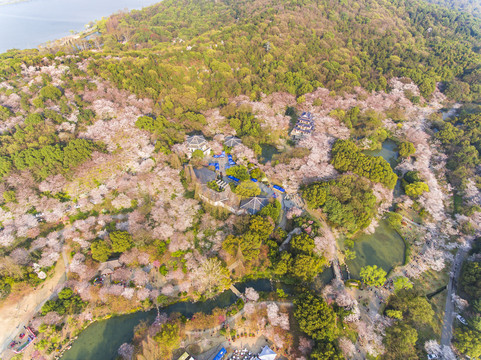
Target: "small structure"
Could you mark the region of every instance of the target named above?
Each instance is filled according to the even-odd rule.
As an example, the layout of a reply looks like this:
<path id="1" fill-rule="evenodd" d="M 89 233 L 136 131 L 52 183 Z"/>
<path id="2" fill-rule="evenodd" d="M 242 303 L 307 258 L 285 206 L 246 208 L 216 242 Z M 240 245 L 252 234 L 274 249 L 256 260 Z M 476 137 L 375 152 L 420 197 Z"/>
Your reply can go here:
<path id="1" fill-rule="evenodd" d="M 189 157 L 191 157 L 193 152 L 197 150 L 201 150 L 204 154 L 205 155 L 209 155 L 211 150 L 206 140 L 203 135 L 191 135 L 193 136 L 188 136 L 186 141 L 189 152 Z"/>
<path id="2" fill-rule="evenodd" d="M 223 358 L 226 353 L 227 352 L 225 348 L 223 347 L 212 360 L 221 360 Z"/>
<path id="3" fill-rule="evenodd" d="M 277 185 L 273 185 L 273 187 L 272 185 L 273 189 L 278 191 L 282 193 L 285 193 L 285 189 Z"/>
<path id="4" fill-rule="evenodd" d="M 190 356 L 187 352 L 185 352 L 177 359 L 180 360 L 194 360 L 194 358 Z"/>
<path id="5" fill-rule="evenodd" d="M 292 129 L 291 135 L 293 139 L 299 139 L 303 137 L 303 136 L 310 135 L 311 133 L 314 129 L 314 123 L 312 115 L 310 112 L 303 112 L 300 117 L 298 117 L 296 124 L 296 125 L 293 130 Z"/>
<path id="6" fill-rule="evenodd" d="M 219 187 L 219 188 L 224 189 L 228 186 L 228 183 L 222 180 L 218 179 L 217 178 L 216 183 Z"/>
<path id="7" fill-rule="evenodd" d="M 269 203 L 269 200 L 265 197 L 258 197 L 256 196 L 242 202 L 240 208 L 247 212 L 249 214 L 253 215 L 257 213 L 258 212 Z"/>
<path id="8" fill-rule="evenodd" d="M 105 276 L 110 275 L 114 272 L 115 269 L 120 267 L 122 266 L 117 258 L 116 260 L 111 260 L 100 264 L 99 269 L 100 274 Z"/>
<path id="9" fill-rule="evenodd" d="M 12 348 L 13 352 L 17 354 L 19 354 L 25 350 L 36 338 L 35 334 L 29 326 L 25 327 L 24 325 L 25 332 L 22 333 L 17 336 L 10 344 L 10 348 Z"/>
<path id="10" fill-rule="evenodd" d="M 261 360 L 275 360 L 277 355 L 274 351 L 267 346 L 265 346 L 259 354 L 258 357 Z"/>
<path id="11" fill-rule="evenodd" d="M 201 184 L 205 184 L 211 181 L 216 179 L 216 173 L 213 171 L 206 168 L 202 168 L 196 169 L 198 168 L 193 168 L 193 173 L 196 178 Z"/>
<path id="12" fill-rule="evenodd" d="M 234 147 L 238 145 L 242 144 L 242 141 L 238 138 L 234 136 L 227 136 L 225 139 L 224 144 L 225 146 L 230 147 Z"/>
<path id="13" fill-rule="evenodd" d="M 222 207 L 235 214 L 239 215 L 239 201 L 237 196 L 232 192 L 228 186 L 225 187 L 224 191 L 218 192 L 209 188 L 204 184 L 202 184 L 199 189 L 198 194 L 201 200 L 202 200 L 213 206 Z"/>

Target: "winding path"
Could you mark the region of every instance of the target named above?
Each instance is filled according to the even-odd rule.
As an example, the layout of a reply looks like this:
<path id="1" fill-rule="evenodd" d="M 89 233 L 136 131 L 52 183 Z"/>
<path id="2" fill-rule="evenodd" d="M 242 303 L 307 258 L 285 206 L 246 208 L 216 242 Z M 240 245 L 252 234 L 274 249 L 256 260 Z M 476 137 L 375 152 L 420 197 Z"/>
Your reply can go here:
<path id="1" fill-rule="evenodd" d="M 452 328 L 454 317 L 454 303 L 452 294 L 456 294 L 457 284 L 461 271 L 462 264 L 467 254 L 467 251 L 463 249 L 459 249 L 457 253 L 453 262 L 452 266 L 450 279 L 448 285 L 446 304 L 444 317 L 441 338 L 441 346 L 451 346 L 452 334 Z"/>

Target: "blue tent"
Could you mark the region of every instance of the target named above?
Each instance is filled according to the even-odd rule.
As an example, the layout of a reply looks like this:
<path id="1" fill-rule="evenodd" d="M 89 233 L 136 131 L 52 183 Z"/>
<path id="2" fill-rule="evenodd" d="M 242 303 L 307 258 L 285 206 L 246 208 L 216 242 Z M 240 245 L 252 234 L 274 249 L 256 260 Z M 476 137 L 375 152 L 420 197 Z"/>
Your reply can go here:
<path id="1" fill-rule="evenodd" d="M 224 356 L 226 353 L 226 349 L 224 348 L 222 348 L 218 353 L 212 360 L 221 360 Z"/>
<path id="2" fill-rule="evenodd" d="M 216 166 L 217 165 L 218 167 L 218 163 L 217 162 L 216 162 L 209 163 L 209 166 Z"/>
<path id="3" fill-rule="evenodd" d="M 220 170 L 220 167 L 218 163 L 215 163 L 215 170 Z"/>
<path id="4" fill-rule="evenodd" d="M 238 182 L 241 181 L 237 178 L 230 175 L 229 175 L 226 177 L 234 181 Z"/>
<path id="5" fill-rule="evenodd" d="M 258 180 L 254 178 L 251 178 L 252 183 L 253 182 L 257 182 Z"/>
<path id="6" fill-rule="evenodd" d="M 277 185 L 273 185 L 273 187 L 274 189 L 279 191 L 283 193 L 286 192 L 284 191 L 286 190 L 281 187 Z"/>

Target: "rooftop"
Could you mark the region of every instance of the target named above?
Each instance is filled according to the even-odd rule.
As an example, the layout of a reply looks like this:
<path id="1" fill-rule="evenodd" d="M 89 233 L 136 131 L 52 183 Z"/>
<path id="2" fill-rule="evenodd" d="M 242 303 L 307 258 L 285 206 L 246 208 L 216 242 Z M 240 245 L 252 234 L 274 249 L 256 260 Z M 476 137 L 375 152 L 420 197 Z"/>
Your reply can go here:
<path id="1" fill-rule="evenodd" d="M 252 215 L 255 214 L 268 204 L 269 202 L 268 198 L 264 197 L 253 197 L 251 198 L 246 200 L 242 200 L 240 208 L 245 209 L 248 213 Z"/>
<path id="2" fill-rule="evenodd" d="M 206 140 L 203 135 L 193 135 L 187 137 L 187 143 L 191 146 L 198 146 L 206 143 Z"/>
<path id="3" fill-rule="evenodd" d="M 227 136 L 225 139 L 224 144 L 229 147 L 234 147 L 234 146 L 242 144 L 242 141 L 238 138 L 234 136 Z"/>

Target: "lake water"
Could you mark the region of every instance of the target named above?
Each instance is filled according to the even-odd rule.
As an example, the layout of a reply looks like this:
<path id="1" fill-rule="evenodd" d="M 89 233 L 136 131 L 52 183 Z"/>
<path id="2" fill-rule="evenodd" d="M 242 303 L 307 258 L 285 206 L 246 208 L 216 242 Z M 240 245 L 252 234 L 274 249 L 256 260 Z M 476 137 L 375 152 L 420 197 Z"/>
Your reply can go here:
<path id="1" fill-rule="evenodd" d="M 84 30 L 84 26 L 91 21 L 100 19 L 123 9 L 138 9 L 159 2 L 159 0 L 35 0 L 13 3 L 9 3 L 4 0 L 0 0 L 0 52 L 4 52 L 9 49 L 15 48 L 19 49 L 34 48 L 43 43 L 70 35 L 70 30 L 79 31 Z"/>
<path id="2" fill-rule="evenodd" d="M 142 321 L 152 322 L 157 314 L 156 309 L 145 312 L 140 311 L 131 314 L 116 316 L 106 320 L 96 322 L 91 325 L 79 335 L 78 339 L 73 343 L 72 348 L 63 355 L 62 360 L 81 360 L 90 359 L 115 360 L 117 357 L 117 351 L 121 344 L 132 341 L 134 327 Z M 174 304 L 161 309 L 161 312 L 169 314 L 177 312 L 187 317 L 191 317 L 194 313 L 199 312 L 210 313 L 216 307 L 224 308 L 229 306 L 235 302 L 237 298 L 232 291 L 228 290 L 214 298 L 203 302 L 183 302 Z M 260 279 L 248 281 L 235 285 L 240 292 L 244 292 L 246 287 L 252 287 L 258 291 L 269 292 L 274 291 L 275 288 L 269 279 Z M 282 288 L 288 293 L 293 290 L 289 287 L 286 287 L 281 284 L 276 285 Z"/>
<path id="3" fill-rule="evenodd" d="M 382 143 L 382 148 L 377 150 L 367 150 L 363 151 L 364 154 L 374 156 L 380 156 L 384 158 L 391 166 L 393 170 L 398 163 L 399 154 L 397 148 L 397 143 L 390 139 L 388 139 Z M 394 197 L 400 196 L 403 192 L 401 186 L 401 182 L 402 181 L 398 180 L 394 189 Z"/>
<path id="4" fill-rule="evenodd" d="M 382 143 L 381 149 L 373 150 L 367 150 L 363 151 L 364 154 L 374 156 L 380 156 L 384 158 L 391 166 L 393 169 L 397 164 L 397 160 L 399 156 L 397 149 L 397 144 L 393 140 L 388 139 Z"/>
<path id="5" fill-rule="evenodd" d="M 354 245 L 353 249 L 356 253 L 356 258 L 346 262 L 351 273 L 351 278 L 360 279 L 360 271 L 362 267 L 369 265 L 376 265 L 382 268 L 387 272 L 395 266 L 403 264 L 404 258 L 404 254 L 405 248 L 403 240 L 399 234 L 392 228 L 386 220 L 381 220 L 374 234 L 363 234 L 354 238 Z"/>
<path id="6" fill-rule="evenodd" d="M 392 228 L 386 220 L 381 220 L 374 234 L 363 234 L 355 237 L 353 250 L 356 252 L 356 258 L 346 262 L 351 273 L 351 277 L 359 279 L 360 271 L 361 268 L 368 265 L 376 265 L 382 268 L 388 272 L 392 267 L 402 264 L 404 260 L 404 254 L 405 248 L 403 240 L 399 234 Z M 394 168 L 397 164 L 399 155 L 397 149 L 397 144 L 388 138 L 382 145 L 381 149 L 369 151 L 363 151 L 366 155 L 377 156 L 382 156 Z M 393 192 L 395 197 L 399 196 L 402 192 L 399 179 Z"/>

